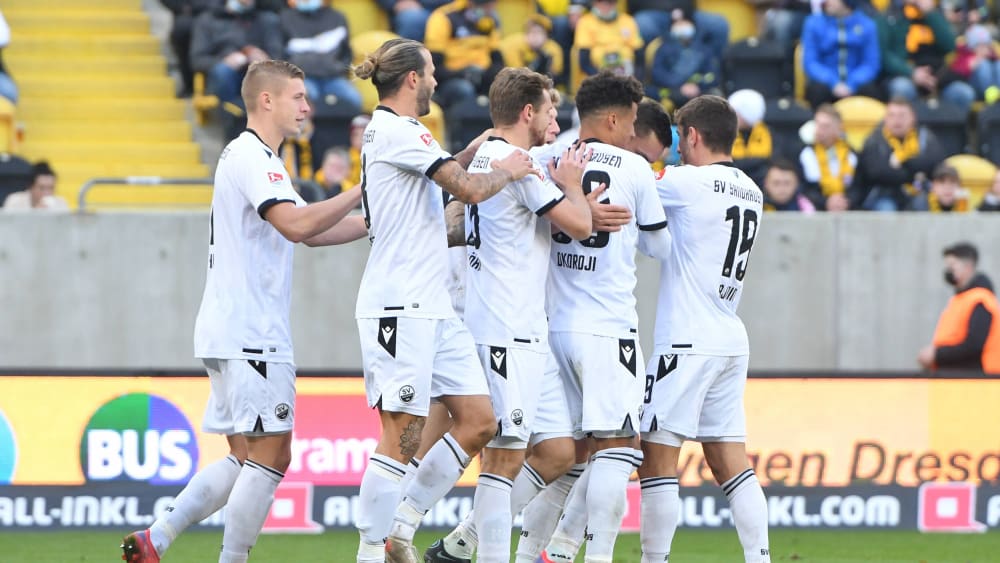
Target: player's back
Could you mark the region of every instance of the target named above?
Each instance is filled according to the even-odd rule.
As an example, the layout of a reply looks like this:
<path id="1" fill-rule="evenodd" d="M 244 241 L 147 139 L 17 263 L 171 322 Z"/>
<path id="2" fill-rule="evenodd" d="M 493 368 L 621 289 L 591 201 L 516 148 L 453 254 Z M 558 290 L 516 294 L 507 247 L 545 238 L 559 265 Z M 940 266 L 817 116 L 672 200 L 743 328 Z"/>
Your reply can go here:
<path id="1" fill-rule="evenodd" d="M 744 173 L 729 163 L 706 165 L 669 167 L 658 174 L 657 186 L 665 211 L 673 242 L 670 256 L 662 263 L 659 299 L 656 324 L 655 345 L 659 353 L 684 353 L 733 356 L 749 354 L 749 346 L 745 328 L 737 313 L 750 254 L 761 221 L 763 195 L 757 185 Z"/>
<path id="2" fill-rule="evenodd" d="M 364 133 L 364 143 L 361 150 L 363 206 L 372 246 L 359 291 L 356 315 L 360 318 L 399 316 L 430 318 L 448 318 L 454 316 L 447 290 L 448 266 L 447 243 L 443 203 L 440 190 L 429 179 L 451 156 L 441 148 L 427 129 L 415 119 L 398 115 L 381 105 L 375 112 Z"/>
<path id="3" fill-rule="evenodd" d="M 666 228 L 663 210 L 657 196 L 654 175 L 648 163 L 639 155 L 612 145 L 588 141 L 588 147 L 593 151 L 583 176 L 584 192 L 588 193 L 603 184 L 607 187 L 601 202 L 627 207 L 635 219 L 615 233 L 599 232 L 582 241 L 576 241 L 562 233 L 554 234 L 550 257 L 549 301 L 550 331 L 582 332 L 624 338 L 637 331 L 636 303 L 633 292 L 636 282 L 635 252 L 640 229 L 650 230 Z"/>
<path id="4" fill-rule="evenodd" d="M 466 226 L 469 267 L 467 271 L 465 316 L 467 324 L 477 343 L 499 346 L 536 346 L 546 340 L 545 295 L 551 229 L 549 221 L 539 218 L 565 197 L 558 188 L 534 175 L 530 175 L 509 185 L 489 199 L 477 205 L 466 206 Z M 470 174 L 487 173 L 492 170 L 490 162 L 501 159 L 520 149 L 499 138 L 491 138 L 482 144 L 469 168 Z"/>

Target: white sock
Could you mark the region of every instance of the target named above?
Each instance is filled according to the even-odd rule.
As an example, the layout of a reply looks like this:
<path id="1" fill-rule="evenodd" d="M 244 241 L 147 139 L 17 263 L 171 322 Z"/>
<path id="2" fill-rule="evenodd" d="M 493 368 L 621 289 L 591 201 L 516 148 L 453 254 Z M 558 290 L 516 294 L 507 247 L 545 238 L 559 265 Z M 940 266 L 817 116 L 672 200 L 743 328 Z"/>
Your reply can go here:
<path id="1" fill-rule="evenodd" d="M 417 458 L 411 458 L 410 462 L 405 467 L 405 473 L 400 483 L 400 490 L 404 492 L 412 481 L 414 476 L 419 468 L 421 460 Z"/>
<path id="2" fill-rule="evenodd" d="M 584 539 L 584 535 L 587 527 L 587 490 L 593 464 L 589 464 L 572 488 L 566 500 L 563 513 L 549 542 L 546 551 L 551 558 L 561 558 L 560 561 L 574 561 L 580 546 Z"/>
<path id="3" fill-rule="evenodd" d="M 209 465 L 197 472 L 168 508 L 166 513 L 157 519 L 150 528 L 150 538 L 158 554 L 162 556 L 179 534 L 191 525 L 210 516 L 225 505 L 235 482 L 241 470 L 241 466 L 236 456 L 230 455 Z"/>
<path id="4" fill-rule="evenodd" d="M 469 463 L 470 457 L 460 446 L 450 433 L 446 433 L 430 450 L 423 459 L 410 485 L 404 492 L 403 498 L 396 511 L 390 535 L 411 543 L 416 530 L 425 513 L 452 488 Z"/>
<path id="5" fill-rule="evenodd" d="M 590 476 L 586 494 L 587 520 L 587 545 L 585 562 L 611 562 L 614 551 L 614 546 L 626 508 L 626 490 L 630 476 L 634 468 L 633 448 L 629 447 L 603 449 L 594 455 L 590 465 Z"/>
<path id="6" fill-rule="evenodd" d="M 385 539 L 391 528 L 393 517 L 401 496 L 400 483 L 408 467 L 385 455 L 373 454 L 363 475 L 360 490 L 358 507 L 355 524 L 361 534 L 357 559 L 358 563 L 366 563 L 383 562 L 385 557 Z"/>
<path id="7" fill-rule="evenodd" d="M 538 472 L 527 463 L 524 463 L 520 471 L 514 480 L 511 495 L 511 512 L 512 516 L 516 515 L 522 511 L 546 486 L 545 481 Z"/>
<path id="8" fill-rule="evenodd" d="M 576 464 L 568 472 L 551 483 L 525 507 L 522 520 L 522 529 L 518 543 L 516 563 L 535 563 L 539 553 L 548 543 L 555 529 L 567 498 L 571 489 L 586 468 L 586 464 Z"/>
<path id="9" fill-rule="evenodd" d="M 671 545 L 678 523 L 680 507 L 678 478 L 674 477 L 652 477 L 640 480 L 641 490 L 641 498 L 640 537 L 642 549 L 641 563 L 662 563 L 668 560 Z"/>
<path id="10" fill-rule="evenodd" d="M 513 482 L 501 476 L 487 473 L 481 473 L 478 480 L 474 501 L 474 519 L 478 541 L 477 563 L 508 563 L 510 556 L 510 539 L 512 516 L 510 507 Z"/>
<path id="11" fill-rule="evenodd" d="M 220 563 L 241 563 L 247 560 L 250 550 L 254 546 L 274 500 L 274 493 L 284 474 L 274 469 L 247 459 L 234 485 L 228 502 Z"/>
<path id="12" fill-rule="evenodd" d="M 769 563 L 768 519 L 766 498 L 752 469 L 748 469 L 722 484 L 723 491 L 728 498 L 734 521 L 747 563 Z"/>

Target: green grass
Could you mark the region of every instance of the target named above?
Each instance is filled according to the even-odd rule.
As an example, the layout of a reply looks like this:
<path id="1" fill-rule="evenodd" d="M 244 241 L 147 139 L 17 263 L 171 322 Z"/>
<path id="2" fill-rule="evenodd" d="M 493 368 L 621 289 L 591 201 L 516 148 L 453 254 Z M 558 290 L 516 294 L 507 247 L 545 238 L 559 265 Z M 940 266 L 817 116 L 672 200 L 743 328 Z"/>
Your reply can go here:
<path id="1" fill-rule="evenodd" d="M 825 563 L 848 563 L 864 561 L 929 563 L 946 562 L 988 562 L 1000 560 L 1000 533 L 968 535 L 930 535 L 901 531 L 817 531 L 771 530 L 771 560 Z M 38 563 L 112 562 L 121 559 L 118 547 L 122 534 L 105 532 L 7 532 L 0 530 L 0 563 Z M 354 561 L 357 535 L 351 532 L 332 532 L 316 536 L 268 535 L 261 537 L 250 561 L 283 563 L 300 562 L 349 563 Z M 680 529 L 675 538 L 671 560 L 678 563 L 741 562 L 742 556 L 735 531 L 706 531 Z M 184 535 L 173 545 L 163 563 L 216 562 L 222 532 L 193 531 Z M 639 536 L 629 533 L 618 538 L 615 563 L 639 563 Z M 418 534 L 417 547 L 424 548 L 441 534 L 433 532 Z"/>

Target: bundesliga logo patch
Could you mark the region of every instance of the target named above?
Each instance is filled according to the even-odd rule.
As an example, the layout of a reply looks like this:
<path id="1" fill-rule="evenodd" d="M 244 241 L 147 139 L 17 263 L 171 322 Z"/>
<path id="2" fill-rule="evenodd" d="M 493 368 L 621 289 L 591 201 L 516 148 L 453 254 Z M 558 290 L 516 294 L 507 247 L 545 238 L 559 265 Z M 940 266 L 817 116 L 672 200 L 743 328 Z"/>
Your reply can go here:
<path id="1" fill-rule="evenodd" d="M 273 184 L 283 182 L 284 177 L 281 173 L 273 172 L 269 172 L 267 173 L 269 181 Z"/>
<path id="2" fill-rule="evenodd" d="M 434 140 L 432 135 L 428 133 L 425 133 L 420 136 L 421 140 L 426 144 L 424 145 L 430 146 L 433 142 Z"/>

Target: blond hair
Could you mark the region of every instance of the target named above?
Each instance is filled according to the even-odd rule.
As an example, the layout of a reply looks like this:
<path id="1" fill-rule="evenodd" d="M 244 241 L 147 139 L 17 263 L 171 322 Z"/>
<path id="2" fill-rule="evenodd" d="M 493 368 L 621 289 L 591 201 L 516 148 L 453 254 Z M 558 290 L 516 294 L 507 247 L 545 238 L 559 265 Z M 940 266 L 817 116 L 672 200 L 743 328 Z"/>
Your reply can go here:
<path id="1" fill-rule="evenodd" d="M 280 60 L 266 60 L 252 63 L 248 69 L 241 85 L 241 96 L 248 112 L 255 112 L 258 96 L 265 91 L 273 91 L 278 94 L 284 87 L 287 79 L 304 79 L 305 74 L 299 67 L 289 62 Z"/>

